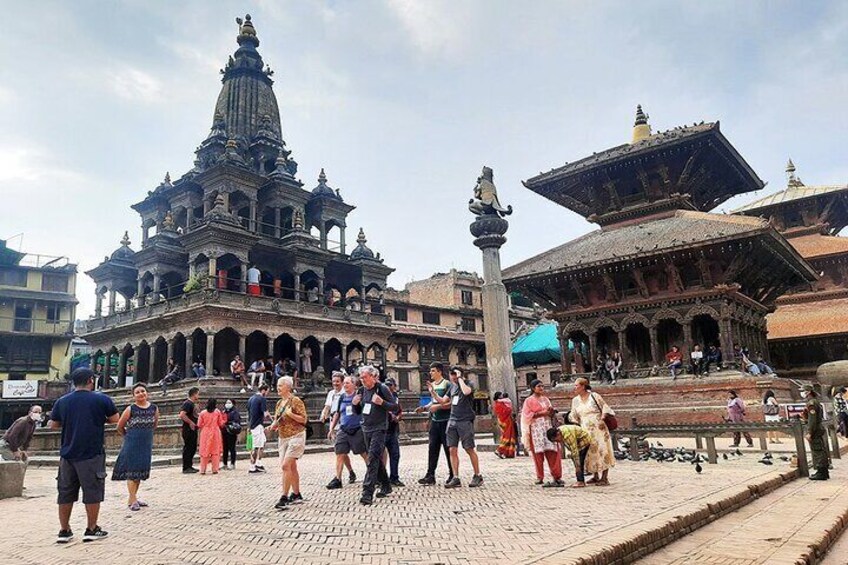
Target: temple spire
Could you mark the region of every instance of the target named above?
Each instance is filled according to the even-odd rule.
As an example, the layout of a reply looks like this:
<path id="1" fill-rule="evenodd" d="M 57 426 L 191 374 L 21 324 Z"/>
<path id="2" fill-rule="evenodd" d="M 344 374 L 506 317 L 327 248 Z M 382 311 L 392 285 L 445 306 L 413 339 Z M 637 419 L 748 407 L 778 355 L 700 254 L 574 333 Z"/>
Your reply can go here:
<path id="1" fill-rule="evenodd" d="M 786 166 L 787 182 L 787 186 L 792 187 L 804 186 L 804 185 L 800 178 L 795 175 L 796 168 L 791 158 L 789 158 Z"/>
<path id="2" fill-rule="evenodd" d="M 128 247 L 131 243 L 128 233 L 128 231 L 125 231 L 125 232 L 122 239 L 121 238 L 120 244 L 124 247 Z"/>
<path id="3" fill-rule="evenodd" d="M 251 43 L 255 49 L 259 44 L 255 28 L 252 23 L 250 14 L 246 14 L 244 19 L 236 17 L 236 22 L 239 26 L 239 34 L 237 37 L 237 41 L 239 45 L 243 45 L 245 43 Z"/>
<path id="4" fill-rule="evenodd" d="M 648 116 L 643 111 L 641 105 L 637 105 L 636 116 L 632 134 L 632 138 L 631 143 L 635 143 L 651 136 L 652 132 L 649 124 L 648 123 Z"/>

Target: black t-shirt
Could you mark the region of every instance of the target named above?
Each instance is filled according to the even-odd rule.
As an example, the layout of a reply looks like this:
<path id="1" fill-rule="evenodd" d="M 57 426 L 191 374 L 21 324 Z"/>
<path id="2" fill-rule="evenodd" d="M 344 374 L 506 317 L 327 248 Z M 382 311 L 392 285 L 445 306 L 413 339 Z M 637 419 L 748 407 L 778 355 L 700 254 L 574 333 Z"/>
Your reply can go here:
<path id="1" fill-rule="evenodd" d="M 465 383 L 472 389 L 470 394 L 466 395 L 462 392 L 460 385 L 457 383 L 451 383 L 449 393 L 451 400 L 450 421 L 473 421 L 476 416 L 473 407 L 473 402 L 474 384 L 466 379 Z"/>
<path id="2" fill-rule="evenodd" d="M 101 393 L 84 390 L 77 390 L 65 395 L 56 401 L 51 412 L 51 420 L 62 423 L 60 456 L 64 459 L 70 461 L 76 461 L 89 459 L 104 454 L 104 426 L 107 420 L 118 412 L 113 401 L 109 396 Z"/>
<path id="3" fill-rule="evenodd" d="M 195 403 L 191 399 L 186 399 L 181 407 L 181 411 L 186 413 L 189 420 L 196 424 L 198 419 L 197 416 Z M 182 427 L 184 431 L 191 431 L 190 426 L 184 421 L 182 421 Z"/>
<path id="4" fill-rule="evenodd" d="M 248 405 L 249 427 L 251 430 L 263 424 L 266 410 L 267 412 L 267 400 L 265 396 L 257 392 L 248 400 Z"/>
<path id="5" fill-rule="evenodd" d="M 378 382 L 372 389 L 360 388 L 358 392 L 361 396 L 360 404 L 354 407 L 355 412 L 362 415 L 362 430 L 367 433 L 374 431 L 383 430 L 388 430 L 388 416 L 389 412 L 395 410 L 397 406 L 391 393 L 386 386 Z M 383 400 L 383 404 L 379 405 L 373 403 L 373 396 L 380 396 Z"/>

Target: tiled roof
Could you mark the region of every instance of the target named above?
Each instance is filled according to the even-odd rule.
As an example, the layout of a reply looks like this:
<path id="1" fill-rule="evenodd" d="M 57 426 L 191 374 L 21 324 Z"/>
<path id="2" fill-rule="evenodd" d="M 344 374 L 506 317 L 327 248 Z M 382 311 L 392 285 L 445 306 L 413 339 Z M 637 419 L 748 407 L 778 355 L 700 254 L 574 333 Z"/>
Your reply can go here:
<path id="1" fill-rule="evenodd" d="M 806 259 L 838 254 L 848 254 L 848 237 L 833 236 L 818 234 L 812 234 L 788 239 L 789 243 L 797 250 L 800 255 Z"/>
<path id="2" fill-rule="evenodd" d="M 611 229 L 597 230 L 505 269 L 503 273 L 504 279 L 515 279 L 536 275 L 583 268 L 596 264 L 625 260 L 638 256 L 665 252 L 678 248 L 688 248 L 698 243 L 751 234 L 767 229 L 769 224 L 764 220 L 752 217 L 716 214 L 678 209 L 673 216 Z"/>
<path id="3" fill-rule="evenodd" d="M 783 339 L 844 333 L 848 333 L 848 298 L 839 298 L 817 302 L 804 302 L 784 304 L 779 305 L 776 311 L 767 316 L 768 339 Z"/>
<path id="4" fill-rule="evenodd" d="M 766 196 L 748 204 L 742 206 L 733 211 L 733 213 L 749 213 L 753 211 L 788 202 L 822 195 L 830 193 L 844 191 L 848 192 L 848 185 L 816 186 L 805 186 L 791 186 L 779 192 Z"/>
<path id="5" fill-rule="evenodd" d="M 719 122 L 712 122 L 689 126 L 684 126 L 662 132 L 658 132 L 644 139 L 632 144 L 626 143 L 594 154 L 579 160 L 540 174 L 526 181 L 524 185 L 529 186 L 543 183 L 551 178 L 557 177 L 602 163 L 615 160 L 619 158 L 628 158 L 662 145 L 681 141 L 705 132 L 719 129 Z"/>

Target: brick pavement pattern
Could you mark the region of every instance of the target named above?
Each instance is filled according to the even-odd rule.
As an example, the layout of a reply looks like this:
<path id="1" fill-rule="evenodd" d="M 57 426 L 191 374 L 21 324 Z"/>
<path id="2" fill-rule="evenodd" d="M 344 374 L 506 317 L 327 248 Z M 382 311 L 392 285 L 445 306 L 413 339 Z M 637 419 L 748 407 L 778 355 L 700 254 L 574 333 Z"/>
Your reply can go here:
<path id="1" fill-rule="evenodd" d="M 688 463 L 620 462 L 611 472 L 612 486 L 580 489 L 543 489 L 535 485 L 530 459 L 499 460 L 490 453 L 481 453 L 484 487 L 469 489 L 470 464 L 461 454 L 463 489 L 447 490 L 440 486 L 419 486 L 416 482 L 426 469 L 426 445 L 403 447 L 400 476 L 409 485 L 363 509 L 358 503 L 360 484 L 329 492 L 324 486 L 332 476 L 333 454 L 307 454 L 300 462 L 303 502 L 279 513 L 272 508 L 279 496 L 280 472 L 277 458 L 266 458 L 267 475 L 248 475 L 244 461 L 236 471 L 222 471 L 217 475 L 183 475 L 177 467 L 156 468 L 139 493 L 151 506 L 139 512 L 127 511 L 125 484 L 109 481 L 100 523 L 111 535 L 105 540 L 83 545 L 84 511 L 79 504 L 71 523 L 77 538 L 65 547 L 53 543 L 58 529 L 55 500 L 55 468 L 33 468 L 28 471 L 26 498 L 0 500 L 0 516 L 14 518 L 14 526 L 0 529 L 0 554 L 8 564 L 119 563 L 147 564 L 364 563 L 515 563 L 539 561 L 572 547 L 591 547 L 616 539 L 616 532 L 676 508 L 688 507 L 725 489 L 764 480 L 789 466 L 759 466 L 751 456 L 709 467 L 699 476 Z M 364 464 L 359 459 L 353 462 L 360 479 L 364 476 Z M 571 473 L 570 462 L 564 461 L 564 473 Z M 445 474 L 443 461 L 438 471 L 443 481 Z"/>

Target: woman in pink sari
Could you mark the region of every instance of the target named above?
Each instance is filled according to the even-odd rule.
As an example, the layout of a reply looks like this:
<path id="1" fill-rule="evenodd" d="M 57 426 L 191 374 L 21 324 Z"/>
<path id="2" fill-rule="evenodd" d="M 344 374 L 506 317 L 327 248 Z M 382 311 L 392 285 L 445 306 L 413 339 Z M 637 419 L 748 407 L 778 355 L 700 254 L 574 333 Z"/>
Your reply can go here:
<path id="1" fill-rule="evenodd" d="M 524 402 L 521 416 L 522 438 L 526 449 L 533 457 L 537 479 L 536 484 L 543 484 L 544 478 L 544 461 L 547 460 L 553 481 L 544 483 L 545 487 L 563 487 L 561 457 L 559 444 L 549 440 L 547 436 L 547 430 L 553 427 L 552 418 L 555 412 L 549 399 L 544 393 L 544 386 L 540 380 L 533 380 L 530 385 L 532 393 Z"/>
<path id="2" fill-rule="evenodd" d="M 500 432 L 500 443 L 495 453 L 500 458 L 514 458 L 516 454 L 516 441 L 517 437 L 512 412 L 512 403 L 509 397 L 504 393 L 499 391 L 494 394 L 493 409 L 498 421 Z"/>
<path id="3" fill-rule="evenodd" d="M 213 474 L 218 474 L 220 463 L 220 458 L 223 451 L 223 443 L 221 430 L 226 424 L 226 415 L 217 409 L 217 400 L 213 398 L 208 400 L 206 408 L 199 416 L 197 426 L 200 431 L 198 441 L 200 456 L 200 474 L 204 476 L 207 466 L 211 461 Z"/>

